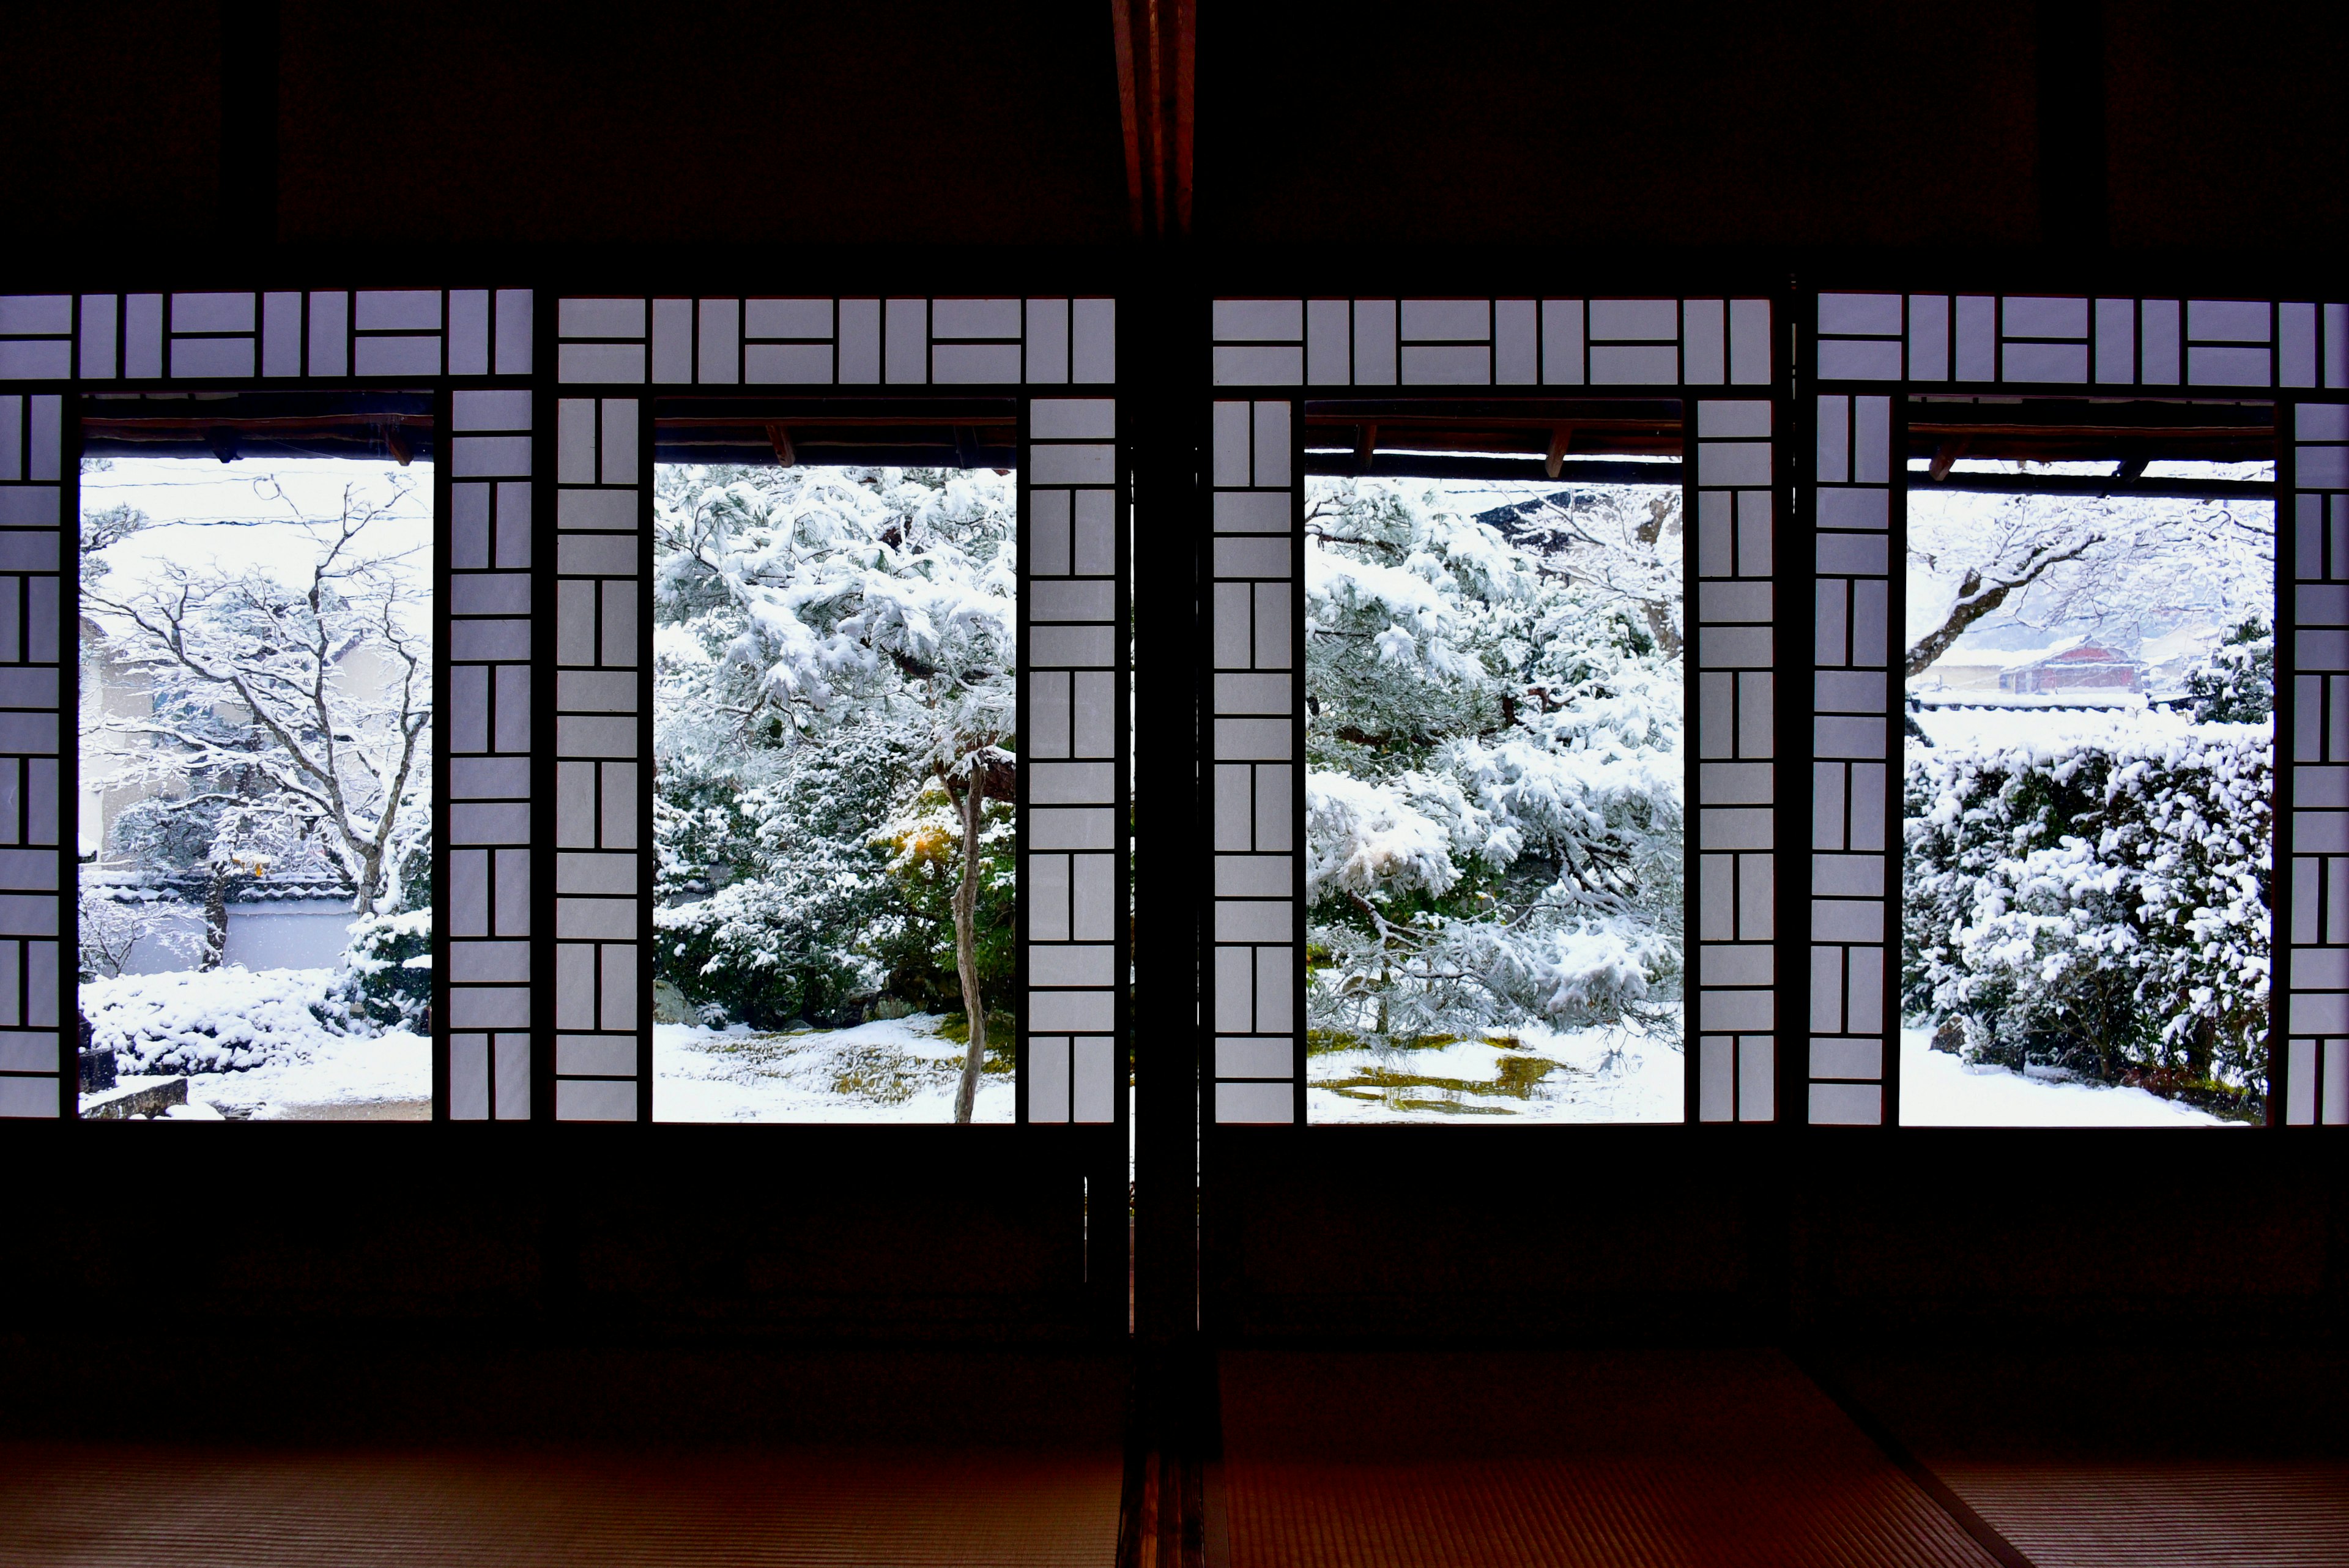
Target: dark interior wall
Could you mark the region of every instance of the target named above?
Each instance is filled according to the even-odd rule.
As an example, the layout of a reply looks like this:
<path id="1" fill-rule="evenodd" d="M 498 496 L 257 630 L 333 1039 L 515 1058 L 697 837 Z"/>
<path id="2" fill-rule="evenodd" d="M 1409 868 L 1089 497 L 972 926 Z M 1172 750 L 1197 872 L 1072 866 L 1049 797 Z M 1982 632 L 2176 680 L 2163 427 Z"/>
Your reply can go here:
<path id="1" fill-rule="evenodd" d="M 2335 1332 L 2349 1303 L 2349 1218 L 2340 1202 L 2340 1154 L 2324 1139 L 2236 1131 L 1978 1129 L 1323 1128 L 1295 1137 L 1244 1129 L 1215 1138 L 1208 1168 L 1206 1265 L 1215 1332 L 1232 1341 L 1394 1337 L 1520 1345 L 1560 1336 L 1907 1345 L 2018 1334 L 2095 1343 L 2178 1335 L 2223 1343 Z"/>
<path id="2" fill-rule="evenodd" d="M 162 1 L 81 5 L 57 0 L 10 7 L 0 57 L 0 214 L 20 255 L 59 244 L 128 243 L 211 234 L 214 227 L 219 192 L 221 24 L 214 6 Z"/>
<path id="3" fill-rule="evenodd" d="M 2111 239 L 2117 249 L 2317 254 L 2349 238 L 2344 192 L 2349 19 L 2327 6 L 2018 0 L 1588 9 L 1487 0 L 1392 17 L 1338 5 L 1201 7 L 1197 102 L 1197 235 L 1221 244 L 1594 243 L 1613 246 L 2030 250 L 2044 237 L 2038 85 L 2046 18 L 2071 15 L 2103 54 Z M 36 240 L 221 234 L 222 16 L 277 13 L 279 233 L 317 243 L 830 243 L 1116 245 L 1123 238 L 1125 197 L 1108 5 L 1088 0 L 987 9 L 932 0 L 639 7 L 412 4 L 394 13 L 304 0 L 208 5 L 48 4 L 15 6 L 0 71 L 0 202 Z M 226 79 L 254 63 L 241 42 Z"/>
<path id="4" fill-rule="evenodd" d="M 1400 28 L 1366 24 L 1353 6 L 1208 7 L 1200 26 L 1201 235 L 1216 240 L 1602 243 L 1652 246 L 2018 245 L 2035 239 L 2033 7 L 2024 0 L 1886 5 L 1843 1 L 1798 6 L 1612 7 L 1486 4 L 1437 7 Z"/>
<path id="5" fill-rule="evenodd" d="M 0 1181 L 9 1192 L 47 1195 L 13 1210 L 0 1331 L 30 1326 L 102 1343 L 161 1335 L 200 1342 L 363 1322 L 478 1345 L 550 1332 L 597 1337 L 739 1335 L 840 1340 L 937 1337 L 1006 1343 L 1111 1337 L 1124 1329 L 1123 1149 L 1099 1128 L 563 1127 L 463 1124 L 285 1123 L 224 1129 L 204 1124 L 17 1124 L 0 1141 Z M 1089 1216 L 1085 1168 L 1102 1201 Z"/>
<path id="6" fill-rule="evenodd" d="M 2211 5 L 2183 0 L 2133 2 L 2106 7 L 2112 242 L 2122 248 L 2184 247 L 2244 255 L 2327 256 L 2337 278 L 2341 249 L 2349 237 L 2349 13 L 2333 7 L 2268 3 Z"/>
<path id="7" fill-rule="evenodd" d="M 282 232 L 288 241 L 1063 244 L 1112 241 L 1124 228 L 1123 163 L 1107 5 L 1062 3 L 988 8 L 933 0 L 876 5 L 707 4 L 619 8 L 486 5 L 434 0 L 400 8 L 398 48 L 386 48 L 385 12 L 345 5 L 287 0 L 283 8 Z"/>

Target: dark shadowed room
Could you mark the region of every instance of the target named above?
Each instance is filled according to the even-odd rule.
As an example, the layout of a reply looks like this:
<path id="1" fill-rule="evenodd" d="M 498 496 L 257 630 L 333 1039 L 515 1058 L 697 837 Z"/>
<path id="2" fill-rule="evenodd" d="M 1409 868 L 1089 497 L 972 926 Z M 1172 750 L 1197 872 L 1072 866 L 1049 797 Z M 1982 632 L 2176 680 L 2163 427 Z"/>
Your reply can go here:
<path id="1" fill-rule="evenodd" d="M 548 6 L 133 1 L 12 7 L 0 72 L 0 1565 L 715 1563 L 1142 1567 L 2349 1564 L 2349 25 L 2323 8 L 2093 0 L 1621 9 L 1492 2 L 1423 11 L 1182 0 Z"/>

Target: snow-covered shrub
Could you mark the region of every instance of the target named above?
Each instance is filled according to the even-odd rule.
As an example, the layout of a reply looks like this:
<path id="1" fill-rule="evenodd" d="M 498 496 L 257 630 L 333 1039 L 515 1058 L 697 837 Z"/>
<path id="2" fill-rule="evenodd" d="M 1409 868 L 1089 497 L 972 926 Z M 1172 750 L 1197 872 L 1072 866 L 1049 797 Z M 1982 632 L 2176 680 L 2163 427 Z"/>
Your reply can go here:
<path id="1" fill-rule="evenodd" d="M 854 929 L 843 929 L 838 918 L 843 906 L 854 900 L 826 898 L 840 889 L 791 877 L 748 877 L 694 903 L 655 910 L 661 970 L 692 1002 L 715 1003 L 728 1017 L 767 1028 L 801 1021 L 829 1025 L 837 1021 L 855 999 L 877 993 L 884 971 L 870 956 L 857 951 Z"/>
<path id="2" fill-rule="evenodd" d="M 1634 504 L 1611 492 L 1590 499 L 1606 526 L 1584 526 L 1575 505 L 1558 506 L 1545 525 L 1502 527 L 1460 510 L 1459 498 L 1423 483 L 1318 482 L 1307 523 L 1309 1023 L 1328 1041 L 1396 1044 L 1535 1022 L 1560 1028 L 1627 1022 L 1674 1039 L 1682 964 L 1682 717 L 1676 496 Z"/>
<path id="3" fill-rule="evenodd" d="M 327 1020 L 339 1012 L 335 971 L 326 969 L 254 971 L 226 968 L 212 971 L 187 971 L 85 981 L 79 989 L 80 1010 L 90 1023 L 94 1046 L 115 1048 L 119 1071 L 124 1075 L 213 1073 L 246 1069 L 309 1054 L 332 1039 Z"/>
<path id="4" fill-rule="evenodd" d="M 361 917 L 351 924 L 344 974 L 336 992 L 347 1019 L 421 1032 L 432 995 L 432 915 L 429 908 Z"/>
<path id="5" fill-rule="evenodd" d="M 2273 628 L 2263 620 L 2251 619 L 2240 625 L 2212 654 L 2205 667 L 2189 673 L 2183 685 L 2190 714 L 2196 723 L 2245 723 L 2267 721 L 2273 712 L 2275 650 Z"/>
<path id="6" fill-rule="evenodd" d="M 2010 1066 L 2054 1065 L 2104 1082 L 2141 1082 L 2250 1109 L 2263 1090 L 2268 1064 L 2272 727 L 2262 723 L 2104 733 L 2044 744 L 1910 750 L 1907 772 L 1902 991 L 1905 1013 L 1958 1021 L 1967 1057 Z"/>

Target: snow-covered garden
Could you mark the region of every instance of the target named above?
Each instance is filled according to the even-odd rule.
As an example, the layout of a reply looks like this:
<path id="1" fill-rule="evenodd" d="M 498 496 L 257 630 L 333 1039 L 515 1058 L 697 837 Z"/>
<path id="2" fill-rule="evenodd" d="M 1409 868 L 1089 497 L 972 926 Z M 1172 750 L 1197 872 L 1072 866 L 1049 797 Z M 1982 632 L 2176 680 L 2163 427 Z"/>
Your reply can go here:
<path id="1" fill-rule="evenodd" d="M 657 971 L 654 1115 L 670 1120 L 1010 1120 L 1014 1051 L 1017 517 L 1014 478 L 988 471 L 662 465 L 656 483 Z"/>
<path id="2" fill-rule="evenodd" d="M 431 472 L 424 462 L 399 469 L 347 459 L 88 459 L 82 472 L 79 1005 L 88 1051 L 113 1068 L 117 1086 L 84 1094 L 89 1114 L 119 1114 L 131 1088 L 171 1087 L 173 1117 L 420 1118 L 429 1116 L 431 918 Z M 243 905 L 280 894 L 305 912 L 340 901 L 332 964 L 279 968 L 269 962 L 272 921 L 259 921 L 232 956 L 233 916 Z M 309 956 L 319 941 L 278 942 Z"/>
<path id="3" fill-rule="evenodd" d="M 1904 813 L 1901 1120 L 1917 1125 L 2240 1125 L 2261 1116 L 2267 1074 L 2273 778 L 2274 523 L 2271 503 L 1937 493 L 1917 484 L 1909 509 L 1908 732 Z M 2271 478 L 2269 465 L 2202 465 L 2219 478 Z"/>
<path id="4" fill-rule="evenodd" d="M 1678 1120 L 1683 1112 L 1682 503 L 1674 486 L 1537 487 L 1486 482 L 1309 480 L 1306 512 L 1309 1115 L 1312 1120 Z"/>

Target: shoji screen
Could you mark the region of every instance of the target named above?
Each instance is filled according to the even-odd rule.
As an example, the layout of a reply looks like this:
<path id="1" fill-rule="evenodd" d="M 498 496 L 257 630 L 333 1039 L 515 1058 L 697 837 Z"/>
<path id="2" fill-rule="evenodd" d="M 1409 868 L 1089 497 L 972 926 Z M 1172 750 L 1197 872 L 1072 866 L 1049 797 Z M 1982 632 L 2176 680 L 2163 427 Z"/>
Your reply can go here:
<path id="1" fill-rule="evenodd" d="M 2279 598 L 2278 681 L 2291 747 L 2280 774 L 2277 919 L 2283 924 L 2273 1104 L 2287 1123 L 2349 1120 L 2349 588 L 2344 559 L 2344 389 L 2349 389 L 2349 306 L 2308 300 L 1829 293 L 1817 296 L 1815 385 L 1807 400 L 1816 442 L 1816 482 L 1802 497 L 1816 530 L 1813 819 L 1807 1116 L 1813 1123 L 1878 1125 L 1893 1120 L 1897 1097 L 1900 651 L 1898 639 L 1906 461 L 1896 439 L 1900 408 L 1912 393 L 2138 398 L 2271 398 L 2279 419 L 2278 545 L 2294 591 Z"/>
<path id="2" fill-rule="evenodd" d="M 1775 899 L 1778 846 L 1774 535 L 1776 522 L 1771 303 L 1761 298 L 1227 298 L 1214 302 L 1209 522 L 1204 561 L 1209 638 L 1201 676 L 1207 822 L 1206 1013 L 1211 1053 L 1209 1120 L 1230 1125 L 1304 1120 L 1303 688 L 1299 532 L 1303 478 L 1296 460 L 1303 400 L 1422 390 L 1430 395 L 1662 395 L 1682 402 L 1693 545 L 1689 587 L 1692 885 L 1690 1120 L 1768 1120 L 1775 1115 Z"/>
<path id="3" fill-rule="evenodd" d="M 0 297 L 0 1108 L 16 1115 L 69 1116 L 75 1104 L 72 1012 L 76 794 L 72 666 L 64 659 L 72 614 L 73 461 L 66 447 L 70 399 L 86 392 L 346 389 L 388 385 L 442 393 L 449 540 L 440 567 L 442 909 L 446 961 L 439 991 L 436 1114 L 506 1119 L 531 1114 L 530 867 L 533 784 L 528 740 L 534 608 L 530 535 L 535 429 L 532 396 L 533 302 L 529 289 L 453 288 L 169 292 Z"/>
<path id="4" fill-rule="evenodd" d="M 561 1119 L 641 1119 L 650 1116 L 650 850 L 646 839 L 651 760 L 647 573 L 654 399 L 665 389 L 843 397 L 990 390 L 1023 400 L 1022 719 L 1023 1115 L 1030 1121 L 1112 1122 L 1123 1106 L 1126 756 L 1123 472 L 1116 415 L 1115 302 L 1103 298 L 571 297 L 559 302 L 552 580 L 556 655 L 551 738 L 557 822 L 550 848 L 557 1017 L 549 1086 Z"/>

